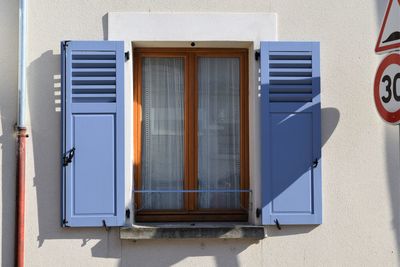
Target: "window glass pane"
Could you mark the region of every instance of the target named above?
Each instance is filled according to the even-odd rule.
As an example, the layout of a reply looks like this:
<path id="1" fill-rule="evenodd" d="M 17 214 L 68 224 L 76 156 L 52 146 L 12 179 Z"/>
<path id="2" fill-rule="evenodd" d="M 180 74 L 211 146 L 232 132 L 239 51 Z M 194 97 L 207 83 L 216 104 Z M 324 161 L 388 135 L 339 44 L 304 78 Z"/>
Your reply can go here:
<path id="1" fill-rule="evenodd" d="M 184 137 L 184 62 L 182 58 L 152 58 L 143 58 L 142 65 L 142 160 L 141 178 L 143 190 L 182 190 L 184 171 L 183 163 L 184 151 L 183 152 Z M 183 197 L 182 193 L 142 193 L 142 208 L 147 209 L 179 209 L 183 208 Z"/>
<path id="2" fill-rule="evenodd" d="M 209 189 L 230 190 L 240 189 L 240 62 L 239 58 L 211 58 L 203 57 L 198 59 L 198 177 L 199 189 L 205 190 Z M 199 193 L 199 208 L 240 208 L 240 193 Z"/>

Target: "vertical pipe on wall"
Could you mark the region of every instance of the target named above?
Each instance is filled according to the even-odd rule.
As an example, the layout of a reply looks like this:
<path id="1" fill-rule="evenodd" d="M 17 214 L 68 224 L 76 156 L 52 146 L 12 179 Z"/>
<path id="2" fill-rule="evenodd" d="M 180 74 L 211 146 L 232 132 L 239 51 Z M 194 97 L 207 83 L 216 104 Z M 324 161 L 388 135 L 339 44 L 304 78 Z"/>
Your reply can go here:
<path id="1" fill-rule="evenodd" d="M 25 127 L 25 113 L 26 91 L 26 29 L 27 29 L 26 25 L 27 23 L 26 0 L 19 0 L 19 45 L 18 76 L 18 117 L 17 126 L 23 128 Z"/>
<path id="2" fill-rule="evenodd" d="M 24 267 L 24 231 L 25 209 L 25 156 L 26 151 L 25 147 L 27 137 L 25 128 L 18 128 L 18 133 L 17 144 L 18 148 L 17 153 L 17 191 L 16 198 L 17 196 L 16 217 L 16 244 L 15 258 L 16 265 L 14 266 L 20 267 Z"/>
<path id="3" fill-rule="evenodd" d="M 19 0 L 19 44 L 18 75 L 18 109 L 17 134 L 17 175 L 16 206 L 16 231 L 15 254 L 15 266 L 20 267 L 24 266 L 24 232 L 25 210 L 25 176 L 26 138 L 25 113 L 26 91 L 26 33 L 27 23 L 26 0 Z"/>

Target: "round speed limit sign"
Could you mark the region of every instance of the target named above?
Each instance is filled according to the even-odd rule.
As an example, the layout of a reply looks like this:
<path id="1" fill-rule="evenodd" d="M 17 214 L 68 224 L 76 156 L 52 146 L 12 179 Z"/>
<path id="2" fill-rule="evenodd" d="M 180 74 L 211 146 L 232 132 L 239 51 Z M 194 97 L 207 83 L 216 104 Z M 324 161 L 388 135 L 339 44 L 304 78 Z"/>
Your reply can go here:
<path id="1" fill-rule="evenodd" d="M 376 106 L 379 113 L 384 120 L 390 123 L 400 123 L 400 54 L 391 54 L 384 59 L 380 65 L 378 69 L 375 77 L 374 88 L 374 97 Z"/>

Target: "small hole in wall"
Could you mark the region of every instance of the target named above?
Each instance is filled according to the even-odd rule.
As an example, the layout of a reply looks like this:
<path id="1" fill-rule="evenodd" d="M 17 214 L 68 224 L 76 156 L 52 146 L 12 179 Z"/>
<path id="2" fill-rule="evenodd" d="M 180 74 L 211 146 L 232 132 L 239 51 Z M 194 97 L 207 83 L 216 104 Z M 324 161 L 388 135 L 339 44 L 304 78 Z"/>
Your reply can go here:
<path id="1" fill-rule="evenodd" d="M 191 42 L 191 46 L 194 47 L 196 45 L 195 42 Z"/>

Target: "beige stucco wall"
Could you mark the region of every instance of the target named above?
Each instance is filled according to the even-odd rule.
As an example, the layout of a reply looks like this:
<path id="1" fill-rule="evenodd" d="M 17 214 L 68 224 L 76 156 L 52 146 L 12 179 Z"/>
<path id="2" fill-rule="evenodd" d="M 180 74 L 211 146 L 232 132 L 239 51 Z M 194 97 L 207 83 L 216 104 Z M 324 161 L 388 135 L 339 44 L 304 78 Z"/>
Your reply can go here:
<path id="1" fill-rule="evenodd" d="M 65 1 L 43 0 L 29 0 L 28 90 L 28 127 L 30 134 L 27 148 L 26 207 L 26 266 L 166 266 L 170 265 L 191 266 L 395 266 L 399 264 L 400 227 L 399 127 L 384 124 L 375 111 L 372 94 L 372 83 L 380 58 L 373 51 L 386 0 L 311 0 L 305 1 L 285 0 L 243 1 L 239 0 L 197 1 L 162 0 L 156 1 L 128 0 L 121 1 L 103 0 L 73 0 Z M 59 164 L 60 146 L 60 97 L 59 41 L 67 39 L 106 39 L 108 34 L 106 13 L 114 11 L 138 11 L 265 12 L 275 12 L 278 16 L 278 35 L 280 40 L 310 40 L 321 41 L 323 163 L 323 193 L 324 223 L 320 226 L 285 226 L 281 232 L 274 227 L 267 227 L 268 237 L 258 243 L 250 240 L 189 240 L 128 242 L 120 240 L 117 228 L 107 232 L 103 229 L 63 229 L 59 227 L 60 168 Z M 0 4 L 0 151 L 1 188 L 0 192 L 1 256 L 2 266 L 13 266 L 15 186 L 15 142 L 12 128 L 16 120 L 17 91 L 18 1 L 2 0 Z"/>

